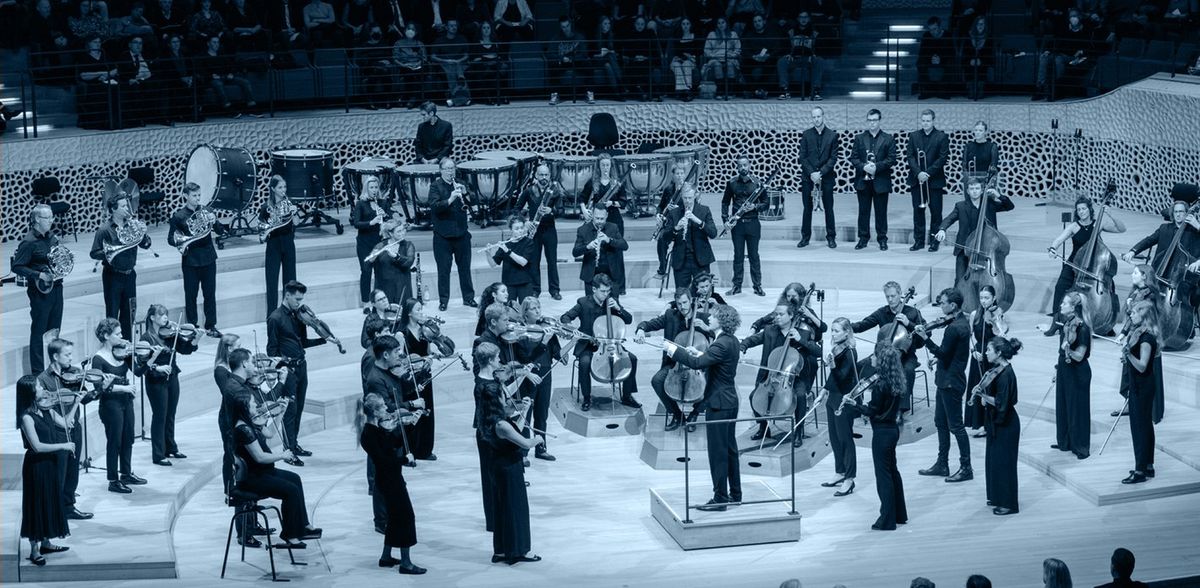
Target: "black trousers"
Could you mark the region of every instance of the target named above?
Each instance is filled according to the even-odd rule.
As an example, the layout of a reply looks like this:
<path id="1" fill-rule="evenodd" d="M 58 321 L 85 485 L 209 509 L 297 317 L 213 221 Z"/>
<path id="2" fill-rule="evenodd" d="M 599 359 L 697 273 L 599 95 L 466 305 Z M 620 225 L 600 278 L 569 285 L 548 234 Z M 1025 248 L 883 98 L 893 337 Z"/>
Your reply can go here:
<path id="1" fill-rule="evenodd" d="M 433 247 L 438 276 L 438 292 L 439 302 L 443 304 L 448 303 L 450 294 L 450 275 L 452 264 L 457 265 L 462 301 L 473 300 L 475 296 L 473 286 L 470 266 L 471 260 L 471 238 L 469 234 L 455 238 L 446 238 L 434 233 L 433 238 Z"/>
<path id="2" fill-rule="evenodd" d="M 1136 471 L 1145 472 L 1154 465 L 1154 454 L 1155 434 L 1153 420 L 1153 404 L 1154 396 L 1152 392 L 1143 390 L 1131 390 L 1129 398 L 1129 423 L 1133 445 Z"/>
<path id="3" fill-rule="evenodd" d="M 63 288 L 61 282 L 56 282 L 53 288 L 49 294 L 43 294 L 31 283 L 27 289 L 29 299 L 31 322 L 29 344 L 30 370 L 34 374 L 40 374 L 45 368 L 44 359 L 43 336 L 48 331 L 61 328 L 63 309 Z"/>
<path id="4" fill-rule="evenodd" d="M 661 367 L 652 377 L 651 382 L 652 388 L 659 399 L 663 404 L 667 412 L 675 418 L 682 420 L 684 415 L 678 402 L 665 393 L 665 383 L 671 368 L 667 367 Z"/>
<path id="5" fill-rule="evenodd" d="M 533 406 L 533 427 L 543 432 L 547 430 L 547 423 L 552 392 L 552 371 L 543 376 L 542 382 L 532 389 Z"/>
<path id="6" fill-rule="evenodd" d="M 587 350 L 578 356 L 578 372 L 580 392 L 584 400 L 588 402 L 591 398 L 592 376 L 590 367 L 594 351 Z M 638 357 L 630 352 L 631 371 L 630 375 L 618 385 L 622 390 L 622 397 L 637 393 L 637 371 Z M 611 384 L 604 387 L 609 388 Z"/>
<path id="7" fill-rule="evenodd" d="M 1061 269 L 1055 284 L 1051 310 L 1052 313 L 1057 313 L 1062 300 L 1074 284 L 1075 276 L 1074 270 L 1064 264 Z"/>
<path id="8" fill-rule="evenodd" d="M 830 443 L 833 451 L 836 474 L 849 478 L 857 478 L 857 468 L 856 449 L 853 438 L 854 413 L 848 409 L 840 415 L 835 415 L 834 412 L 840 404 L 840 398 L 834 399 L 833 394 L 826 400 L 826 410 Z"/>
<path id="9" fill-rule="evenodd" d="M 878 496 L 880 500 L 880 516 L 876 523 L 886 529 L 894 529 L 898 523 L 906 522 L 908 518 L 902 480 L 897 464 L 896 449 L 899 437 L 899 427 L 895 424 L 885 424 L 873 423 L 872 451 Z"/>
<path id="10" fill-rule="evenodd" d="M 827 174 L 821 178 L 821 200 L 823 209 L 825 225 L 825 234 L 827 239 L 836 239 L 836 225 L 834 209 L 834 174 Z M 803 210 L 801 232 L 802 239 L 810 239 L 812 232 L 812 219 L 814 206 L 813 191 L 815 185 L 809 180 L 802 183 L 802 190 Z"/>
<path id="11" fill-rule="evenodd" d="M 685 256 L 683 264 L 680 268 L 673 269 L 673 275 L 676 288 L 690 288 L 694 276 L 702 272 L 708 272 L 712 264 L 701 265 L 697 264 L 694 255 L 689 254 Z M 734 267 L 741 267 L 739 265 Z"/>
<path id="12" fill-rule="evenodd" d="M 268 316 L 278 305 L 278 299 L 281 286 L 279 281 L 281 269 L 283 284 L 296 279 L 296 255 L 294 234 L 286 234 L 269 238 L 266 244 L 265 262 L 264 263 L 266 279 L 267 311 Z"/>
<path id="13" fill-rule="evenodd" d="M 100 401 L 99 416 L 105 428 L 106 444 L 106 461 L 107 479 L 111 481 L 118 480 L 120 476 L 127 476 L 131 474 L 132 449 L 134 440 L 134 414 L 132 398 L 127 396 L 121 399 L 104 400 Z"/>
<path id="14" fill-rule="evenodd" d="M 538 293 L 535 289 L 533 283 L 526 283 L 524 284 L 506 284 L 509 296 L 509 300 L 519 305 L 519 303 L 529 296 L 537 297 Z"/>
<path id="15" fill-rule="evenodd" d="M 530 261 L 534 269 L 535 281 L 533 285 L 534 296 L 541 294 L 541 262 L 544 254 L 546 261 L 546 270 L 548 291 L 553 295 L 561 292 L 557 260 L 558 235 L 554 227 L 541 229 L 536 232 L 533 239 L 533 257 Z"/>
<path id="16" fill-rule="evenodd" d="M 229 433 L 232 428 L 227 419 L 218 417 L 218 426 L 223 443 L 222 470 L 223 489 L 228 495 L 234 482 L 233 472 L 235 457 L 235 445 L 232 441 Z"/>
<path id="17" fill-rule="evenodd" d="M 152 412 L 151 430 L 152 452 L 152 459 L 157 462 L 178 451 L 175 439 L 175 426 L 176 414 L 180 393 L 179 383 L 177 374 L 172 374 L 167 379 L 145 378 L 146 396 L 150 403 Z"/>
<path id="18" fill-rule="evenodd" d="M 762 281 L 762 273 L 759 252 L 759 243 L 761 236 L 761 230 L 758 219 L 747 219 L 739 222 L 731 231 L 734 248 L 733 271 L 732 284 L 736 287 L 740 287 L 743 282 L 744 260 L 748 253 L 752 285 L 761 287 Z"/>
<path id="19" fill-rule="evenodd" d="M 198 292 L 202 291 L 204 299 L 203 308 L 205 317 L 204 328 L 208 330 L 215 329 L 217 322 L 217 304 L 215 291 L 216 285 L 216 263 L 198 267 L 182 265 L 185 303 L 185 316 L 188 323 L 198 326 L 197 301 Z"/>
<path id="20" fill-rule="evenodd" d="M 742 498 L 742 490 L 740 480 L 740 464 L 736 436 L 736 423 L 729 422 L 710 425 L 706 425 L 706 433 L 707 449 L 715 501 L 720 502 L 740 502 Z M 717 409 L 710 408 L 706 410 L 705 417 L 707 422 L 737 418 L 737 408 Z"/>
<path id="21" fill-rule="evenodd" d="M 409 430 L 409 439 L 413 456 L 418 459 L 424 459 L 433 454 L 435 438 L 435 428 L 434 393 L 432 383 L 423 388 L 418 395 L 425 401 L 425 408 L 430 413 L 422 417 Z"/>
<path id="22" fill-rule="evenodd" d="M 919 188 L 912 191 L 911 195 L 912 199 L 914 225 L 914 243 L 925 244 L 927 235 L 932 242 L 934 234 L 939 231 L 943 216 L 944 188 L 935 188 L 930 184 L 928 190 L 929 197 L 928 208 L 930 219 L 928 231 L 926 227 L 925 216 L 926 209 L 920 207 L 922 200 Z"/>
<path id="23" fill-rule="evenodd" d="M 359 286 L 361 303 L 371 303 L 370 295 L 372 284 L 373 263 L 363 261 L 373 250 L 376 245 L 382 240 L 379 233 L 360 233 L 356 237 L 356 253 L 360 269 Z M 398 304 L 404 302 L 399 300 L 389 300 Z"/>
<path id="24" fill-rule="evenodd" d="M 133 310 L 129 301 L 136 299 L 136 271 L 132 270 L 127 274 L 122 274 L 105 265 L 102 274 L 102 282 L 105 305 L 105 316 L 111 318 L 117 318 L 121 325 L 123 339 L 132 340 Z"/>
<path id="25" fill-rule="evenodd" d="M 279 537 L 284 540 L 297 539 L 304 535 L 306 528 L 309 524 L 303 486 L 300 476 L 294 472 L 273 468 L 248 473 L 238 486 L 259 495 L 281 500 L 281 530 Z"/>
<path id="26" fill-rule="evenodd" d="M 656 249 L 658 260 L 658 264 L 657 273 L 661 275 L 666 275 L 668 264 L 668 253 L 671 246 L 672 240 L 669 236 L 668 232 L 664 230 L 663 235 L 656 241 Z"/>
<path id="27" fill-rule="evenodd" d="M 950 444 L 950 435 L 954 436 L 958 447 L 961 467 L 970 469 L 971 461 L 970 442 L 962 418 L 963 412 L 962 408 L 963 402 L 964 390 L 940 386 L 937 390 L 937 399 L 935 411 L 935 422 L 938 438 L 938 449 L 937 464 L 948 464 L 948 460 Z"/>
<path id="28" fill-rule="evenodd" d="M 969 264 L 969 258 L 963 254 L 961 249 L 955 248 L 955 284 L 961 283 Z"/>
<path id="29" fill-rule="evenodd" d="M 901 398 L 901 411 L 908 412 L 912 410 L 913 402 L 913 393 L 915 382 L 915 375 L 917 366 L 917 362 L 914 358 L 913 360 L 903 362 L 902 367 L 906 378 L 907 390 L 906 394 Z"/>
<path id="30" fill-rule="evenodd" d="M 870 240 L 870 223 L 872 206 L 874 211 L 876 235 L 879 242 L 884 244 L 887 240 L 888 222 L 888 204 L 889 194 L 885 192 L 876 192 L 873 183 L 869 181 L 864 183 L 864 188 L 857 191 L 858 204 L 857 235 L 859 242 L 866 242 Z"/>
<path id="31" fill-rule="evenodd" d="M 987 500 L 991 501 L 995 506 L 1018 510 L 1018 481 L 1017 467 L 1020 436 L 1020 422 L 1015 410 L 1010 412 L 1007 422 L 1003 425 L 988 424 L 988 434 L 986 440 L 985 469 L 985 479 Z"/>
<path id="32" fill-rule="evenodd" d="M 288 389 L 284 392 L 293 398 L 283 417 L 283 424 L 286 437 L 283 441 L 294 450 L 298 445 L 298 435 L 301 417 L 303 412 L 308 384 L 307 365 L 305 361 L 301 361 L 294 366 L 288 379 Z"/>
<path id="33" fill-rule="evenodd" d="M 63 503 L 68 509 L 73 507 L 77 501 L 75 496 L 79 483 L 80 456 L 83 452 L 83 445 L 82 424 L 77 416 L 74 422 L 70 439 L 77 446 L 77 451 L 73 453 L 67 453 L 65 459 L 65 474 L 63 478 Z"/>
<path id="34" fill-rule="evenodd" d="M 494 531 L 494 524 L 493 501 L 495 490 L 494 470 L 492 465 L 493 457 L 493 449 L 489 444 L 480 438 L 477 431 L 476 436 L 476 443 L 479 457 L 482 495 L 486 529 L 489 533 Z"/>
<path id="35" fill-rule="evenodd" d="M 521 452 L 509 450 L 497 450 L 492 457 L 490 463 L 494 483 L 491 494 L 493 517 L 493 553 L 515 557 L 524 555 L 530 551 L 531 545 L 530 518 Z"/>
<path id="36" fill-rule="evenodd" d="M 1060 362 L 1057 369 L 1056 386 L 1056 441 L 1061 451 L 1071 451 L 1078 455 L 1086 457 L 1090 455 L 1090 428 L 1091 424 L 1090 405 L 1090 387 L 1092 376 L 1089 362 L 1064 364 Z"/>

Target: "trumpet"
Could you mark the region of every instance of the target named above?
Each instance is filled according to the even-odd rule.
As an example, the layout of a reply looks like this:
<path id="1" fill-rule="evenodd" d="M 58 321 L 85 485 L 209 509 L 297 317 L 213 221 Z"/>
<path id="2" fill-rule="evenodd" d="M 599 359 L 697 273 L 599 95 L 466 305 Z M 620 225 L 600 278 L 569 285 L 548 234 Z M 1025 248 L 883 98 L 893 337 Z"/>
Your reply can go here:
<path id="1" fill-rule="evenodd" d="M 921 182 L 918 177 L 918 184 L 921 200 L 919 208 L 923 209 L 927 208 L 930 201 L 930 189 L 927 181 L 925 182 Z M 920 173 L 926 171 L 927 161 L 924 150 L 917 150 L 917 160 Z"/>

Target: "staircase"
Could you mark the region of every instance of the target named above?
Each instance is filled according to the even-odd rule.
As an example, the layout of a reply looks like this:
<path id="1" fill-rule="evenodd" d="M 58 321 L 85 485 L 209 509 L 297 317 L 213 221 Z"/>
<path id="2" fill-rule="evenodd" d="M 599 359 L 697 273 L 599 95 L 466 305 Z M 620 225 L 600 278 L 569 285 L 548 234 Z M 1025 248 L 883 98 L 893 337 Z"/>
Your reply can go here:
<path id="1" fill-rule="evenodd" d="M 912 99 L 912 85 L 916 80 L 917 51 L 925 22 L 930 16 L 937 15 L 946 18 L 945 10 L 931 9 L 867 9 L 858 22 L 846 20 L 843 25 L 843 53 L 827 74 L 825 97 L 871 100 L 883 99 L 888 96 L 887 87 L 889 68 L 894 77 L 898 63 L 900 80 L 899 91 L 901 99 Z M 892 98 L 896 98 L 896 86 L 893 79 Z"/>
<path id="2" fill-rule="evenodd" d="M 16 51 L 6 50 L 0 51 L 0 102 L 11 109 L 24 111 L 22 115 L 7 122 L 7 132 L 0 134 L 5 139 L 25 138 L 26 130 L 29 138 L 34 138 L 33 96 L 34 88 L 26 74 L 28 70 L 28 51 L 24 49 Z M 36 132 L 40 134 L 56 128 L 74 126 L 74 96 L 66 89 L 48 86 L 38 86 L 36 103 L 38 111 Z"/>

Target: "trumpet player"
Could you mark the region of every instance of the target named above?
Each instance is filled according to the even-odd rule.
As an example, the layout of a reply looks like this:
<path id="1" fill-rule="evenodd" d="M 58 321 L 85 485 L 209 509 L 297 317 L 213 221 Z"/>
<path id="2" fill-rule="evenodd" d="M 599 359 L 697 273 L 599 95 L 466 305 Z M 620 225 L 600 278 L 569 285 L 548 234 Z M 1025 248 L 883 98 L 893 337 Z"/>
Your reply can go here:
<path id="1" fill-rule="evenodd" d="M 929 252 L 937 251 L 940 242 L 932 236 L 939 231 L 942 218 L 944 188 L 946 179 L 944 169 L 949 153 L 947 134 L 934 127 L 935 113 L 930 109 L 924 109 L 920 115 L 920 130 L 908 135 L 907 155 L 913 210 L 914 241 L 909 251 L 917 251 L 925 247 L 927 234 L 929 238 Z M 929 227 L 927 233 L 925 218 L 926 208 L 929 212 Z"/>
<path id="2" fill-rule="evenodd" d="M 514 216 L 507 222 L 513 237 L 498 243 L 492 256 L 494 261 L 502 268 L 502 283 L 507 289 L 510 301 L 517 305 L 528 296 L 537 296 L 535 280 L 539 277 L 534 259 L 539 255 L 537 242 L 528 234 L 535 228 L 519 216 Z M 555 296 L 562 298 L 556 291 Z"/>
<path id="3" fill-rule="evenodd" d="M 372 277 L 373 265 L 365 259 L 375 250 L 377 244 L 387 236 L 384 228 L 392 214 L 390 203 L 381 197 L 380 182 L 378 176 L 368 175 L 362 179 L 362 193 L 351 211 L 350 222 L 357 230 L 356 241 L 356 252 L 360 268 L 359 288 L 361 305 L 366 308 L 370 303 L 369 295 L 372 287 Z M 374 280 L 379 281 L 377 273 Z"/>
<path id="4" fill-rule="evenodd" d="M 812 215 L 814 207 L 814 190 L 818 192 L 824 212 L 826 241 L 829 248 L 836 248 L 836 229 L 833 200 L 835 178 L 834 167 L 837 162 L 837 133 L 825 125 L 823 109 L 819 107 L 813 107 L 811 113 L 813 127 L 804 131 L 800 145 L 800 161 L 802 169 L 802 195 L 804 206 L 801 231 L 801 239 L 796 246 L 802 248 L 809 244 L 812 230 Z"/>
<path id="5" fill-rule="evenodd" d="M 590 221 L 585 222 L 577 229 L 575 242 L 572 252 L 573 257 L 582 257 L 580 277 L 585 286 L 585 293 L 590 296 L 593 290 L 592 279 L 599 274 L 606 274 L 612 281 L 612 294 L 615 299 L 624 291 L 624 271 L 623 252 L 628 249 L 628 245 L 617 226 L 608 221 L 608 211 L 602 202 L 597 202 L 592 205 Z"/>
<path id="6" fill-rule="evenodd" d="M 268 315 L 274 311 L 278 304 L 281 270 L 283 284 L 296 280 L 296 259 L 294 225 L 294 207 L 288 198 L 286 181 L 279 175 L 273 175 L 269 181 L 268 197 L 259 210 L 260 226 L 265 226 L 262 238 L 266 244 L 265 261 L 267 308 Z"/>
<path id="7" fill-rule="evenodd" d="M 212 231 L 216 221 L 215 213 L 200 204 L 200 186 L 189 181 L 184 187 L 185 206 L 174 213 L 169 222 L 168 242 L 181 250 L 181 267 L 183 277 L 186 321 L 191 324 L 198 324 L 197 299 L 201 289 L 204 297 L 205 330 L 208 336 L 219 339 L 221 334 L 216 327 L 217 319 L 215 289 L 216 283 L 216 265 L 217 255 L 213 240 Z"/>
<path id="8" fill-rule="evenodd" d="M 50 207 L 44 203 L 34 206 L 30 214 L 30 228 L 16 249 L 12 263 L 12 271 L 27 280 L 27 294 L 29 298 L 31 321 L 29 343 L 30 368 L 32 373 L 41 373 L 44 368 L 44 333 L 60 330 L 62 320 L 63 302 L 62 276 L 55 275 L 52 270 L 52 253 L 59 244 L 59 238 L 51 231 L 55 218 Z M 49 291 L 45 293 L 38 287 L 38 281 L 51 285 Z"/>
<path id="9" fill-rule="evenodd" d="M 546 260 L 546 268 L 549 293 L 554 300 L 562 300 L 557 263 L 557 251 L 558 239 L 555 220 L 555 211 L 561 207 L 563 194 L 561 186 L 556 182 L 552 181 L 549 167 L 543 163 L 537 166 L 533 183 L 517 198 L 516 209 L 526 211 L 527 218 L 534 219 L 535 226 L 530 228 L 533 246 L 530 264 L 533 274 L 533 289 L 535 297 L 541 295 L 541 261 L 544 252 Z"/>
<path id="10" fill-rule="evenodd" d="M 97 231 L 89 256 L 103 264 L 102 282 L 105 305 L 105 316 L 117 318 L 121 324 L 123 338 L 130 340 L 132 333 L 133 310 L 131 303 L 136 297 L 136 278 L 137 248 L 148 249 L 151 245 L 151 238 L 145 234 L 145 224 L 134 218 L 128 194 L 117 192 L 104 203 L 110 217 L 109 223 Z"/>
<path id="11" fill-rule="evenodd" d="M 670 257 L 670 264 L 673 270 L 676 288 L 690 288 L 694 276 L 701 273 L 707 273 L 715 259 L 710 242 L 718 233 L 711 210 L 706 206 L 698 202 L 695 189 L 689 185 L 685 185 L 681 192 L 680 205 L 668 212 L 664 223 L 667 228 L 666 233 L 673 244 Z"/>
<path id="12" fill-rule="evenodd" d="M 385 223 L 383 231 L 387 236 L 387 242 L 377 244 L 366 258 L 368 265 L 374 268 L 376 288 L 385 292 L 390 300 L 400 302 L 402 296 L 416 296 L 412 284 L 412 272 L 415 266 L 417 253 L 414 244 L 406 239 L 408 224 L 402 221 Z"/>
<path id="13" fill-rule="evenodd" d="M 873 205 L 876 232 L 879 250 L 887 251 L 888 209 L 888 200 L 891 190 L 891 173 L 897 157 L 896 146 L 892 135 L 880 130 L 881 111 L 871 108 L 867 115 L 867 130 L 855 136 L 850 160 L 855 170 L 854 186 L 857 193 L 858 207 L 856 251 L 866 248 L 870 238 L 871 209 Z"/>
<path id="14" fill-rule="evenodd" d="M 464 306 L 477 308 L 470 267 L 471 257 L 471 234 L 468 227 L 469 217 L 464 186 L 455 181 L 456 162 L 447 156 L 440 164 L 440 178 L 432 183 L 429 192 L 433 222 L 433 247 L 438 275 L 439 311 L 446 311 L 450 294 L 450 275 L 452 264 L 457 266 L 461 294 Z"/>

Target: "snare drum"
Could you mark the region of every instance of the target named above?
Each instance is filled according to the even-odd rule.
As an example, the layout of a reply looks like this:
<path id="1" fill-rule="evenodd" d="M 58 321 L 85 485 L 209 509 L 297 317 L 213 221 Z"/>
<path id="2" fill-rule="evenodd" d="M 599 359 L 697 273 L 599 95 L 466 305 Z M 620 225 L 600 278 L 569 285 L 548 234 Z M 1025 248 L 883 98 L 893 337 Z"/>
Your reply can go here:
<path id="1" fill-rule="evenodd" d="M 476 160 L 507 160 L 517 162 L 516 176 L 514 182 L 514 186 L 523 186 L 535 173 L 537 164 L 541 157 L 538 153 L 525 151 L 507 150 L 482 151 L 474 155 Z"/>
<path id="2" fill-rule="evenodd" d="M 474 208 L 473 212 L 485 223 L 495 219 L 499 211 L 506 209 L 516 184 L 518 162 L 507 160 L 483 159 L 464 161 L 457 165 L 457 178 L 467 189 L 467 197 Z"/>
<path id="3" fill-rule="evenodd" d="M 412 211 L 412 221 L 426 227 L 431 224 L 431 206 L 429 194 L 432 183 L 440 178 L 440 166 L 436 164 L 411 164 L 400 166 L 395 170 L 398 187 L 397 191 L 399 200 Z"/>
<path id="4" fill-rule="evenodd" d="M 776 221 L 785 219 L 785 200 L 782 190 L 768 189 L 766 193 L 768 204 L 766 211 L 760 211 L 759 218 L 763 221 Z"/>
<path id="5" fill-rule="evenodd" d="M 707 162 L 709 154 L 709 148 L 705 145 L 695 144 L 697 145 L 665 147 L 657 149 L 653 152 L 671 155 L 673 159 L 672 169 L 668 175 L 672 175 L 674 167 L 682 166 L 686 171 L 685 180 L 698 189 L 707 172 Z"/>
<path id="6" fill-rule="evenodd" d="M 287 194 L 290 199 L 298 201 L 315 201 L 333 195 L 333 153 L 325 150 L 307 149 L 290 149 L 271 152 L 271 161 L 272 173 L 283 177 L 287 185 Z"/>
<path id="7" fill-rule="evenodd" d="M 543 156 L 550 170 L 552 181 L 557 181 L 563 189 L 564 196 L 562 205 L 566 215 L 575 217 L 580 215 L 579 197 L 587 182 L 591 180 L 596 171 L 598 158 L 594 156 L 575 156 L 558 153 L 554 153 Z"/>
<path id="8" fill-rule="evenodd" d="M 188 159 L 185 170 L 185 183 L 191 182 L 200 186 L 201 205 L 228 211 L 242 211 L 249 205 L 255 194 L 256 173 L 254 160 L 247 150 L 240 148 L 230 148 L 199 145 L 193 150 Z"/>
<path id="9" fill-rule="evenodd" d="M 657 203 L 656 198 L 660 195 L 670 179 L 669 171 L 674 161 L 672 155 L 659 153 L 617 155 L 613 159 L 617 176 L 625 178 L 626 189 L 639 216 L 653 213 Z"/>
<path id="10" fill-rule="evenodd" d="M 364 180 L 368 177 L 378 178 L 381 197 L 387 200 L 394 200 L 396 195 L 395 164 L 391 159 L 369 158 L 361 161 L 348 164 L 341 169 L 342 183 L 351 206 L 356 202 L 362 192 Z"/>

